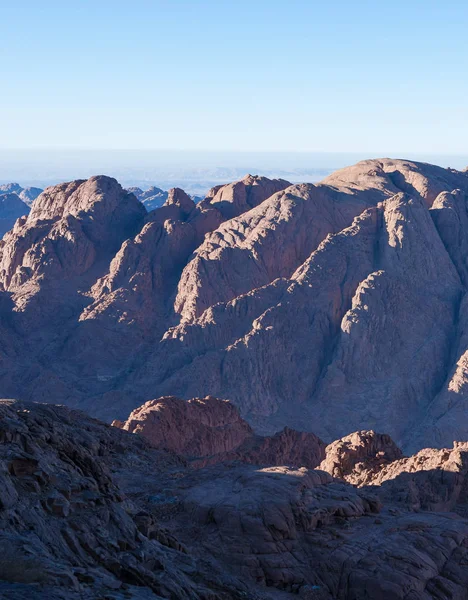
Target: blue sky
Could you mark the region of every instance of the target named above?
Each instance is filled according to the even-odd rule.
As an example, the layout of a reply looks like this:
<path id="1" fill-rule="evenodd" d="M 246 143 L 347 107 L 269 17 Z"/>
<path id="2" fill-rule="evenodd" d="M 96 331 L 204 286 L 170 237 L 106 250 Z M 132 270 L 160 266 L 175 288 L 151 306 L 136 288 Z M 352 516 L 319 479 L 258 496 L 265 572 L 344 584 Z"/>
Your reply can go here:
<path id="1" fill-rule="evenodd" d="M 2 29 L 0 40 L 0 148 L 48 147 L 268 151 L 366 152 L 370 155 L 411 152 L 463 154 L 468 153 L 468 1 L 400 0 L 377 2 L 358 0 L 317 2 L 312 0 L 150 0 L 59 0 L 0 2 Z"/>

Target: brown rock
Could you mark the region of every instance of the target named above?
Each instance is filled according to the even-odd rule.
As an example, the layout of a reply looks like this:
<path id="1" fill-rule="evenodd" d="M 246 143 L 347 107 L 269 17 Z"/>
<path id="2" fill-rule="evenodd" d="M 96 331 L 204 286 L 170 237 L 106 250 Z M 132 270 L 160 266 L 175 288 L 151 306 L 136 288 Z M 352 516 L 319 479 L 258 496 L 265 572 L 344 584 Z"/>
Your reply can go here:
<path id="1" fill-rule="evenodd" d="M 265 177 L 257 176 L 253 176 L 249 174 L 241 180 L 234 183 L 215 187 L 208 194 L 206 200 L 222 214 L 224 219 L 230 219 L 250 210 L 257 206 L 277 192 L 286 188 L 291 184 L 287 180 L 275 179 L 271 180 Z"/>
<path id="2" fill-rule="evenodd" d="M 466 504 L 462 464 L 467 444 L 457 444 L 452 451 L 425 450 L 415 457 L 393 461 L 378 471 L 374 451 L 383 448 L 389 457 L 394 447 L 387 438 L 366 432 L 338 452 L 341 461 L 349 448 L 353 465 L 357 455 L 368 461 L 374 474 L 373 486 L 357 488 L 320 470 L 279 466 L 269 467 L 229 463 L 193 470 L 174 454 L 153 448 L 140 436 L 108 426 L 81 413 L 58 406 L 2 401 L 0 405 L 0 460 L 5 465 L 16 456 L 35 467 L 21 470 L 21 477 L 4 468 L 1 472 L 15 496 L 0 506 L 0 596 L 17 600 L 44 600 L 50 598 L 89 600 L 108 596 L 152 599 L 266 600 L 304 598 L 355 600 L 359 598 L 463 598 L 467 588 L 468 522 L 458 514 L 425 512 L 425 506 L 433 510 L 443 497 L 457 509 Z M 221 400 L 188 402 L 186 412 L 198 416 L 191 419 L 187 444 L 197 448 L 195 422 L 206 440 L 202 426 L 216 428 L 229 410 L 231 425 L 239 421 L 238 413 L 225 402 L 219 411 L 207 409 Z M 397 494 L 406 471 L 410 493 L 419 492 L 418 511 Z M 38 471 L 47 473 L 38 489 L 25 485 L 36 479 Z M 295 439 L 291 432 L 285 431 L 280 445 Z M 159 411 L 169 410 L 171 402 L 162 399 Z M 450 473 L 460 478 L 455 488 Z M 268 448 L 273 449 L 278 442 L 270 441 Z"/>
<path id="3" fill-rule="evenodd" d="M 231 403 L 211 397 L 207 397 L 203 399 L 197 398 L 187 401 L 174 397 L 164 397 L 157 400 L 150 401 L 133 411 L 121 428 L 132 433 L 139 433 L 156 447 L 170 450 L 189 458 L 199 458 L 228 452 L 238 447 L 249 437 L 253 435 L 251 428 L 239 415 L 238 411 Z M 117 425 L 117 421 L 112 424 Z"/>
<path id="4" fill-rule="evenodd" d="M 360 431 L 347 436 L 328 445 L 325 450 L 325 458 L 318 468 L 324 470 L 334 477 L 344 480 L 354 485 L 363 485 L 372 481 L 374 476 L 380 473 L 385 466 L 402 457 L 401 451 L 388 435 L 375 433 L 374 431 Z"/>
<path id="5" fill-rule="evenodd" d="M 453 449 L 424 449 L 409 458 L 402 458 L 383 466 L 380 470 L 374 472 L 373 477 L 368 479 L 367 483 L 382 487 L 378 494 L 384 499 L 393 503 L 402 502 L 414 510 L 449 511 L 455 511 L 464 516 L 468 516 L 468 442 L 461 443 L 455 442 Z"/>
<path id="6" fill-rule="evenodd" d="M 333 174 L 320 184 L 295 185 L 254 176 L 216 189 L 197 206 L 180 190 L 172 190 L 165 205 L 148 214 L 133 194 L 123 191 L 114 179 L 98 177 L 47 188 L 36 200 L 29 216 L 20 218 L 0 243 L 0 333 L 2 337 L 0 385 L 4 395 L 59 402 L 86 409 L 109 420 L 123 417 L 151 398 L 167 395 L 230 398 L 257 433 L 272 434 L 286 427 L 312 431 L 328 442 L 357 430 L 387 431 L 406 452 L 429 445 L 448 446 L 455 439 L 466 439 L 467 354 L 465 241 L 467 173 L 404 160 L 380 159 L 362 162 Z"/>
<path id="7" fill-rule="evenodd" d="M 238 461 L 262 465 L 290 465 L 314 468 L 319 464 L 324 455 L 324 445 L 314 434 L 297 432 L 287 428 L 271 437 L 256 436 L 249 425 L 241 418 L 237 409 L 230 402 L 209 396 L 203 399 L 195 398 L 187 401 L 174 397 L 165 397 L 150 401 L 133 411 L 125 422 L 115 420 L 112 425 L 133 433 L 139 433 L 149 441 L 154 447 L 172 451 L 184 456 L 196 468 L 221 462 Z"/>

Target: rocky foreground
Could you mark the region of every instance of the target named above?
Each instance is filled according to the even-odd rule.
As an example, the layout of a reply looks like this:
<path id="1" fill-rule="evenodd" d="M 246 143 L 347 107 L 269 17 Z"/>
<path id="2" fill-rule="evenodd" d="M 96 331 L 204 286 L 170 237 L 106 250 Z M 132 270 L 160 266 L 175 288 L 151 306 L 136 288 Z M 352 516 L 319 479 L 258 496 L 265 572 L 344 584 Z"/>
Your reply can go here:
<path id="1" fill-rule="evenodd" d="M 0 243 L 0 390 L 3 397 L 59 403 L 84 410 L 107 421 L 126 418 L 133 409 L 156 397 L 176 394 L 185 399 L 210 395 L 231 399 L 257 434 L 270 435 L 286 427 L 312 432 L 328 443 L 358 430 L 385 430 L 408 453 L 427 447 L 451 447 L 453 440 L 467 440 L 468 271 L 466 257 L 468 250 L 468 173 L 404 160 L 368 160 L 337 172 L 318 184 L 291 185 L 286 181 L 253 176 L 214 189 L 197 205 L 181 189 L 170 190 L 162 206 L 148 212 L 133 193 L 123 190 L 116 180 L 102 176 L 48 188 L 34 200 L 30 213 L 20 218 Z M 163 202 L 159 190 L 151 190 L 151 202 Z"/>
<path id="2" fill-rule="evenodd" d="M 167 450 L 169 411 L 180 411 L 175 398 L 163 398 L 139 412 L 151 441 L 122 429 L 138 422 L 138 413 L 119 427 L 110 426 L 65 407 L 3 400 L 0 404 L 0 597 L 13 600 L 106 599 L 276 600 L 281 599 L 334 600 L 461 599 L 468 598 L 468 522 L 465 518 L 468 498 L 468 444 L 457 444 L 453 449 L 424 451 L 405 459 L 389 437 L 369 431 L 356 433 L 325 447 L 315 438 L 316 464 L 273 466 L 259 456 L 257 465 L 243 463 L 237 434 L 253 435 L 232 407 L 219 404 L 216 418 L 207 424 L 203 407 L 193 409 L 171 440 L 181 444 L 186 431 L 189 459 Z M 232 451 L 236 454 L 207 467 L 191 464 L 194 455 Z M 220 428 L 234 431 L 223 448 L 218 445 Z M 204 424 L 196 444 L 193 433 L 196 421 Z M 193 406 L 220 402 L 210 398 L 193 401 Z M 306 438 L 296 442 L 297 450 L 311 442 Z"/>

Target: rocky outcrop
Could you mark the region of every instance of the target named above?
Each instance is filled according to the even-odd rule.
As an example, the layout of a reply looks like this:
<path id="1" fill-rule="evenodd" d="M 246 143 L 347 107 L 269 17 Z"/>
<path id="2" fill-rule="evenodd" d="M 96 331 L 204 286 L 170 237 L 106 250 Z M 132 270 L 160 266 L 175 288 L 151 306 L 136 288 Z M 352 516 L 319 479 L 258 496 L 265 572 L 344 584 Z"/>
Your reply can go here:
<path id="1" fill-rule="evenodd" d="M 155 447 L 173 451 L 190 459 L 206 457 L 223 454 L 240 446 L 247 438 L 252 437 L 253 433 L 250 427 L 240 416 L 237 410 L 231 403 L 209 396 L 203 399 L 195 398 L 187 401 L 174 397 L 166 397 L 148 402 L 133 411 L 124 423 L 114 422 L 115 425 L 132 433 L 139 433 L 144 437 Z"/>
<path id="2" fill-rule="evenodd" d="M 372 481 L 376 475 L 381 473 L 386 465 L 402 458 L 402 452 L 388 435 L 375 433 L 374 431 L 360 431 L 347 436 L 328 445 L 325 450 L 325 458 L 318 468 L 327 472 L 334 477 L 344 480 L 354 485 L 363 485 Z"/>
<path id="3" fill-rule="evenodd" d="M 146 403 L 132 412 L 126 421 L 114 421 L 113 425 L 132 433 L 139 433 L 144 437 L 156 448 L 173 451 L 187 459 L 191 465 L 198 468 L 211 464 L 236 461 L 261 465 L 289 465 L 301 467 L 315 468 L 324 456 L 324 443 L 313 434 L 298 432 L 287 428 L 271 437 L 256 436 L 245 420 L 241 418 L 237 409 L 228 401 L 208 396 L 204 398 L 195 398 L 187 401 L 174 397 L 164 397 Z"/>
<path id="4" fill-rule="evenodd" d="M 359 487 L 373 486 L 374 491 L 385 504 L 402 504 L 410 510 L 453 511 L 463 516 L 468 516 L 468 442 L 454 442 L 453 448 L 436 449 L 426 448 L 409 457 L 403 457 L 402 452 L 388 435 L 376 433 L 372 431 L 359 431 L 334 442 L 326 447 L 325 452 L 326 456 L 318 468 L 337 478 Z"/>
<path id="5" fill-rule="evenodd" d="M 464 516 L 468 516 L 468 442 L 454 442 L 453 449 L 437 449 L 425 448 L 409 458 L 402 458 L 383 466 L 380 470 L 376 470 L 373 477 L 368 481 L 372 485 L 381 486 L 379 493 L 382 499 L 396 503 L 402 503 L 414 510 L 447 511 L 454 511 Z"/>
<path id="6" fill-rule="evenodd" d="M 288 181 L 280 179 L 275 179 L 271 180 L 265 177 L 257 176 L 253 176 L 249 174 L 241 180 L 234 183 L 215 187 L 210 190 L 207 195 L 206 200 L 219 211 L 223 215 L 223 219 L 230 219 L 250 210 L 257 206 L 277 192 L 285 189 L 291 185 Z"/>
<path id="7" fill-rule="evenodd" d="M 179 468 L 183 465 L 176 457 L 149 449 L 141 438 L 129 435 L 62 408 L 36 405 L 24 405 L 2 400 L 0 404 L 1 419 L 0 432 L 0 547 L 3 551 L 0 561 L 0 594 L 11 599 L 44 597 L 91 598 L 104 597 L 108 594 L 121 594 L 125 597 L 138 597 L 139 591 L 145 589 L 147 598 L 202 598 L 207 588 L 191 579 L 195 562 L 187 556 L 181 544 L 131 500 L 112 479 L 111 468 L 122 475 L 133 470 L 132 463 L 140 461 L 155 474 L 169 468 Z M 212 598 L 226 598 L 222 591 L 218 596 L 213 590 Z"/>
<path id="8" fill-rule="evenodd" d="M 386 486 L 399 478 L 387 479 L 404 459 L 409 473 L 461 473 L 455 455 L 444 460 L 440 451 L 425 450 L 425 457 L 439 453 L 439 459 L 403 458 L 383 468 L 383 484 L 357 488 L 320 470 L 275 466 L 219 464 L 195 470 L 174 454 L 156 449 L 138 435 L 109 426 L 65 407 L 1 400 L 0 406 L 0 595 L 13 600 L 44 600 L 48 598 L 83 600 L 105 598 L 207 600 L 341 599 L 372 598 L 415 599 L 463 598 L 467 587 L 468 520 L 454 513 L 426 511 L 424 501 L 415 513 L 410 505 L 386 491 Z M 380 447 L 377 437 L 367 432 L 361 437 L 368 446 Z M 213 415 L 202 406 L 197 408 L 209 423 Z M 452 452 L 465 452 L 465 446 L 458 445 Z M 458 503 L 466 498 L 459 493 Z"/>

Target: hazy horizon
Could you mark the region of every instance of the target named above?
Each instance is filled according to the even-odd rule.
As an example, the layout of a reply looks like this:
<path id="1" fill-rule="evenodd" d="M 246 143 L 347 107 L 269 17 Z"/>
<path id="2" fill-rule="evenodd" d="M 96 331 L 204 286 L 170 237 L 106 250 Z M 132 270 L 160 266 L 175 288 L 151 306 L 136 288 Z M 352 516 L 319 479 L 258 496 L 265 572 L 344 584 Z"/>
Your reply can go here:
<path id="1" fill-rule="evenodd" d="M 279 177 L 292 182 L 317 182 L 335 170 L 368 158 L 383 158 L 390 155 L 382 153 L 304 152 L 255 152 L 168 150 L 158 150 L 38 149 L 0 149 L 0 184 L 16 182 L 23 186 L 45 187 L 74 179 L 82 179 L 101 174 L 115 177 L 124 187 L 137 186 L 144 189 L 154 185 L 163 189 L 180 186 L 189 193 L 203 196 L 212 186 L 239 179 L 248 173 L 262 175 L 272 178 Z M 401 153 L 390 157 L 428 162 L 442 166 L 463 169 L 468 165 L 468 155 L 437 155 L 410 153 Z"/>

